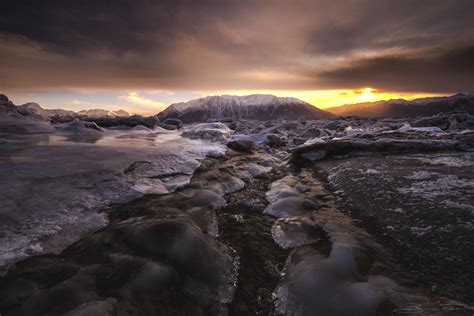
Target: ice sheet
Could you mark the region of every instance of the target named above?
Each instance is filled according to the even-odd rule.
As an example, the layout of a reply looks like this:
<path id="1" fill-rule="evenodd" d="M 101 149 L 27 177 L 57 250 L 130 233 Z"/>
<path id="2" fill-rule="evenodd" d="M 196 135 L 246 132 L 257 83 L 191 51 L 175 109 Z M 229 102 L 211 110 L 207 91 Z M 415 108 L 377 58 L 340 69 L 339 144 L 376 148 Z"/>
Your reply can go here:
<path id="1" fill-rule="evenodd" d="M 126 202 L 147 193 L 168 193 L 189 182 L 191 176 L 199 165 L 199 160 L 207 155 L 218 156 L 224 153 L 224 146 L 207 141 L 182 138 L 177 132 L 161 134 L 132 130 L 107 130 L 102 132 L 86 130 L 70 131 L 57 131 L 53 134 L 29 135 L 4 135 L 0 137 L 0 269 L 27 256 L 48 252 L 59 252 L 66 246 L 83 236 L 106 225 L 107 221 L 105 214 L 99 212 L 106 204 Z"/>

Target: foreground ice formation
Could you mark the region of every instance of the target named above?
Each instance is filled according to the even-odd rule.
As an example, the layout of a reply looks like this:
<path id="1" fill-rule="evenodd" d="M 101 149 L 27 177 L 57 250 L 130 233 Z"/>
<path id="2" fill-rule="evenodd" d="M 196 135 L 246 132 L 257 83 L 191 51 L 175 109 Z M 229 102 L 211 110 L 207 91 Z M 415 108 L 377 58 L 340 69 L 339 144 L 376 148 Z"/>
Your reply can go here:
<path id="1" fill-rule="evenodd" d="M 266 208 L 264 212 L 278 217 L 289 217 L 299 215 L 309 210 L 313 210 L 317 207 L 315 203 L 305 197 L 305 193 L 310 191 L 310 188 L 300 183 L 296 177 L 288 176 L 271 184 L 271 190 L 266 195 L 267 199 L 270 203 Z"/>
<path id="2" fill-rule="evenodd" d="M 37 267 L 29 273 L 29 266 L 18 267 L 17 274 L 10 274 L 0 287 L 0 308 L 3 312 L 8 309 L 7 315 L 12 312 L 23 315 L 63 314 L 67 312 L 71 315 L 80 315 L 89 312 L 109 312 L 119 309 L 148 314 L 155 314 L 152 302 L 161 301 L 165 303 L 157 310 L 161 314 L 171 314 L 178 313 L 189 305 L 201 310 L 229 302 L 232 298 L 234 289 L 236 270 L 235 260 L 232 253 L 224 246 L 202 232 L 201 228 L 189 221 L 169 221 L 165 220 L 145 221 L 138 220 L 130 224 L 125 223 L 110 226 L 94 238 L 79 242 L 65 252 L 60 263 L 53 256 L 31 258 L 30 263 Z M 181 295 L 189 298 L 189 303 L 182 305 L 177 302 L 168 302 L 175 295 Z M 45 280 L 41 274 L 49 277 Z"/>
<path id="3" fill-rule="evenodd" d="M 225 146 L 183 138 L 176 133 L 157 134 L 150 130 L 104 130 L 89 122 L 76 121 L 58 126 L 55 133 L 26 135 L 6 134 L 0 138 L 3 142 L 0 157 L 0 171 L 2 175 L 0 182 L 2 197 L 0 201 L 1 217 L 0 221 L 1 235 L 0 265 L 3 269 L 9 264 L 27 256 L 48 252 L 59 252 L 67 245 L 81 237 L 107 224 L 106 215 L 97 211 L 111 203 L 124 203 L 147 193 L 163 194 L 171 192 L 189 183 L 193 173 L 200 165 L 199 161 L 207 156 L 218 156 L 224 154 Z"/>
<path id="4" fill-rule="evenodd" d="M 385 298 L 383 294 L 377 287 L 366 281 L 364 274 L 358 271 L 357 260 L 365 260 L 365 254 L 347 245 L 333 245 L 330 255 L 327 257 L 308 247 L 299 248 L 292 253 L 288 261 L 282 285 L 276 291 L 277 300 L 276 305 L 277 313 L 281 315 L 377 315 L 381 309 Z"/>
<path id="5" fill-rule="evenodd" d="M 330 207 L 331 203 L 324 200 L 321 185 L 305 170 L 297 176 L 290 175 L 273 182 L 266 196 L 270 203 L 264 211 L 279 218 L 272 227 L 272 236 L 282 248 L 294 248 L 287 260 L 282 276 L 281 282 L 275 291 L 275 310 L 278 315 L 376 315 L 386 298 L 384 294 L 369 283 L 367 275 L 374 259 L 369 257 L 364 249 L 357 245 L 356 236 L 350 236 L 350 223 L 345 220 L 337 220 L 338 216 L 345 219 Z M 318 249 L 311 246 L 325 243 L 331 244 L 328 256 Z M 325 212 L 329 217 L 322 215 L 322 209 L 329 209 Z M 341 232 L 346 234 L 341 238 Z M 305 202 L 310 205 L 305 207 Z"/>
<path id="6" fill-rule="evenodd" d="M 201 139 L 221 141 L 225 141 L 229 140 L 233 132 L 232 130 L 228 128 L 226 124 L 220 123 L 202 123 L 200 124 L 191 125 L 183 129 L 181 136 L 186 137 L 193 139 Z"/>
<path id="7" fill-rule="evenodd" d="M 243 189 L 245 184 L 240 178 L 242 174 L 247 172 L 244 166 L 249 163 L 271 169 L 277 162 L 261 152 L 244 158 L 244 164 L 238 164 L 240 157 L 230 158 L 223 166 L 216 158 L 215 167 L 210 168 L 204 163 L 187 186 L 173 193 L 160 195 L 149 195 L 128 204 L 117 204 L 108 212 L 110 221 L 106 227 L 82 239 L 59 254 L 33 257 L 14 267 L 0 282 L 0 310 L 29 315 L 41 315 L 47 313 L 78 315 L 90 312 L 112 313 L 125 310 L 143 314 L 182 314 L 192 310 L 201 314 L 222 315 L 233 300 L 239 267 L 239 258 L 236 251 L 215 239 L 219 235 L 215 211 L 226 206 L 225 196 Z M 161 168 L 139 163 L 128 169 L 145 172 L 147 166 L 158 173 Z M 192 172 L 195 164 L 168 165 L 172 168 L 178 166 Z M 43 275 L 55 275 L 54 279 L 48 279 L 49 284 L 43 285 Z M 179 143 L 179 138 L 174 134 L 173 143 Z M 63 297 L 60 303 L 54 297 Z"/>

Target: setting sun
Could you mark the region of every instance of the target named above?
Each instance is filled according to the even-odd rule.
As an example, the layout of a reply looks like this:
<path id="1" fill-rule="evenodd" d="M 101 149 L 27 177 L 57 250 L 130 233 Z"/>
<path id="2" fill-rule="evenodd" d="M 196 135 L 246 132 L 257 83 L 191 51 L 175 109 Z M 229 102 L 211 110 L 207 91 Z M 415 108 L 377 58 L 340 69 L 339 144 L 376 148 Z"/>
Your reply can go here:
<path id="1" fill-rule="evenodd" d="M 373 92 L 375 92 L 375 90 L 371 88 L 365 88 L 361 90 L 361 92 L 358 97 L 364 101 L 372 99 L 374 96 Z"/>

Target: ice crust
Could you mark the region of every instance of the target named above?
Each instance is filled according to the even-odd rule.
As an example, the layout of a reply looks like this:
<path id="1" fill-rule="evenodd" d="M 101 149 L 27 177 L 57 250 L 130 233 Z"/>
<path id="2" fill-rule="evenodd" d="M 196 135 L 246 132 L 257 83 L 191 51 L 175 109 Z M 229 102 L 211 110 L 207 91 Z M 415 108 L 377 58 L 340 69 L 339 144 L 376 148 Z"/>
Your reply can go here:
<path id="1" fill-rule="evenodd" d="M 0 232 L 0 267 L 4 268 L 15 261 L 28 256 L 49 252 L 58 252 L 81 237 L 106 225 L 107 221 L 105 213 L 97 212 L 109 203 L 123 203 L 148 193 L 162 194 L 171 192 L 188 183 L 193 173 L 199 166 L 199 160 L 207 156 L 219 156 L 224 154 L 225 146 L 204 140 L 183 138 L 176 132 L 158 133 L 141 129 L 100 131 L 88 128 L 79 122 L 61 126 L 53 134 L 17 135 L 1 135 L 2 150 L 0 156 Z"/>

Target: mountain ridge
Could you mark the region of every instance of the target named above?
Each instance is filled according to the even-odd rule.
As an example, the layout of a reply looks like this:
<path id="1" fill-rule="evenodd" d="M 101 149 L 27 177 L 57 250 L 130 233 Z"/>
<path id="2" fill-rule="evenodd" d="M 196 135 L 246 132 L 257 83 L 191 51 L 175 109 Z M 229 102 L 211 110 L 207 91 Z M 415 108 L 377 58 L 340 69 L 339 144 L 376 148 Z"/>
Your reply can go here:
<path id="1" fill-rule="evenodd" d="M 315 107 L 310 104 L 298 99 L 289 97 L 278 97 L 273 95 L 263 94 L 253 94 L 244 96 L 226 95 L 209 96 L 184 102 L 174 103 L 170 105 L 164 110 L 156 115 L 160 120 L 164 120 L 168 118 L 177 118 L 181 120 L 185 123 L 198 122 L 205 122 L 210 120 L 229 119 L 235 120 L 244 119 L 268 120 L 281 118 L 288 119 L 296 119 L 303 117 L 310 119 L 315 119 L 328 118 L 335 115 Z"/>
<path id="2" fill-rule="evenodd" d="M 34 102 L 29 102 L 16 107 L 18 107 L 30 111 L 35 114 L 39 115 L 44 118 L 59 117 L 65 117 L 72 116 L 93 118 L 112 117 L 127 117 L 131 115 L 126 111 L 121 109 L 117 110 L 93 109 L 81 110 L 76 112 L 71 110 L 61 109 L 48 109 L 43 107 L 39 104 Z"/>
<path id="3" fill-rule="evenodd" d="M 474 113 L 474 93 L 459 93 L 449 96 L 433 97 L 419 98 L 411 100 L 400 99 L 380 100 L 379 101 L 348 104 L 338 107 L 333 107 L 326 110 L 337 115 L 344 116 L 354 116 L 375 117 L 379 118 L 384 117 L 406 117 L 427 116 L 455 111 L 465 111 L 469 113 Z"/>

